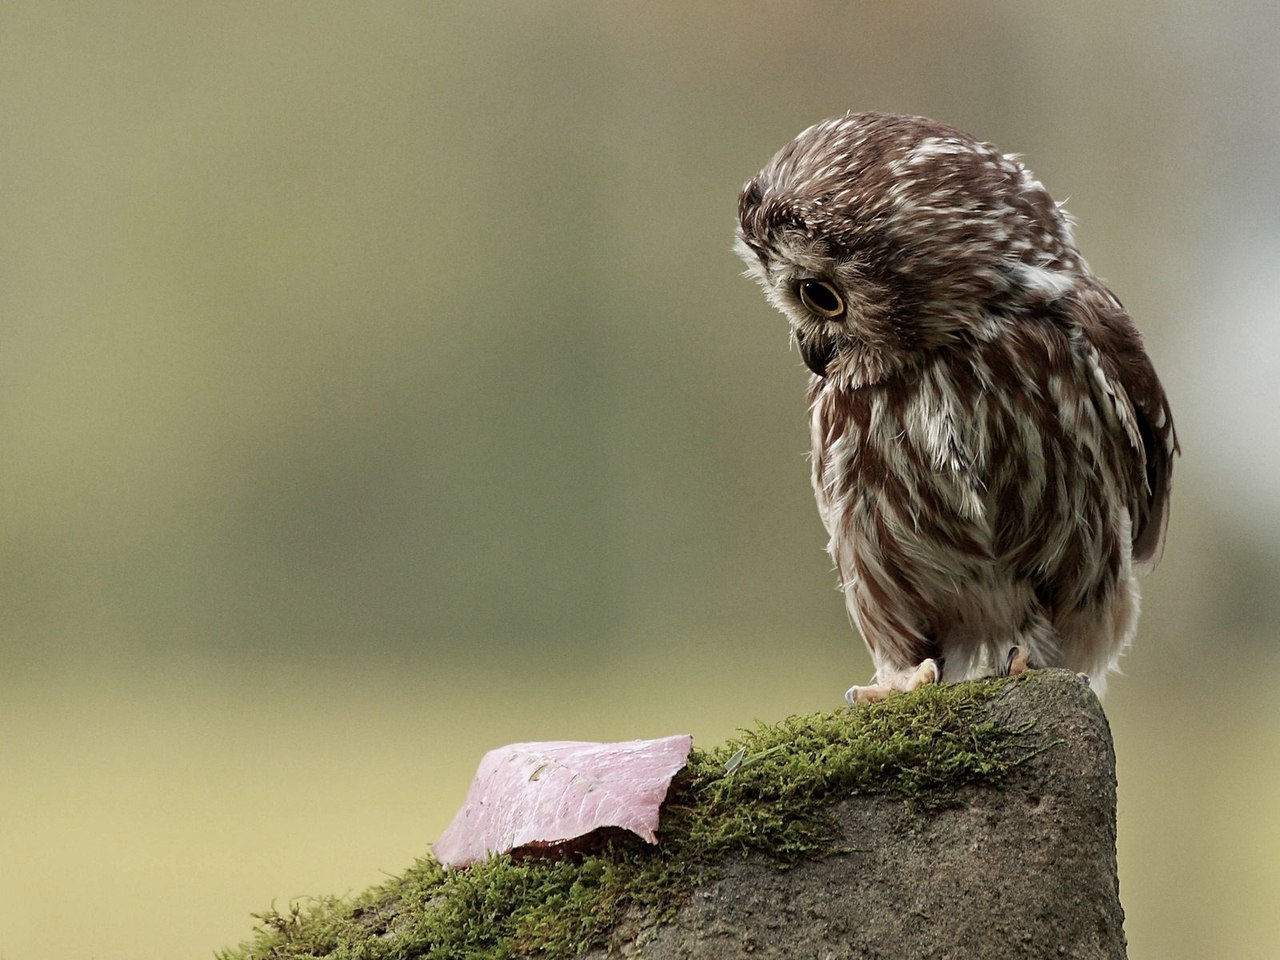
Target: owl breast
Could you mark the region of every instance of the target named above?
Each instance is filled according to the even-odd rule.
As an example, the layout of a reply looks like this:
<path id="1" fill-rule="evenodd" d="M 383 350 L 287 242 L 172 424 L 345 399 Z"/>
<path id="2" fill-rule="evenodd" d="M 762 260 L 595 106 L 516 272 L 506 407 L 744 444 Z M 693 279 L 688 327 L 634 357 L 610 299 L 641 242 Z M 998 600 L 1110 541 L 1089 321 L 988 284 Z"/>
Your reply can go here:
<path id="1" fill-rule="evenodd" d="M 996 673 L 1011 646 L 1022 644 L 1036 661 L 1101 673 L 1127 640 L 1137 611 L 1130 580 L 1130 524 L 1123 434 L 1112 427 L 1115 416 L 1088 385 L 1086 359 L 1052 337 L 1030 352 L 1039 365 L 1033 377 L 1008 378 L 1006 352 L 1016 348 L 1026 364 L 1027 344 L 986 343 L 940 353 L 894 379 L 853 388 L 838 378 L 814 378 L 810 385 L 814 489 L 847 605 L 881 671 L 906 669 L 927 657 L 944 658 L 944 678 L 954 680 Z"/>

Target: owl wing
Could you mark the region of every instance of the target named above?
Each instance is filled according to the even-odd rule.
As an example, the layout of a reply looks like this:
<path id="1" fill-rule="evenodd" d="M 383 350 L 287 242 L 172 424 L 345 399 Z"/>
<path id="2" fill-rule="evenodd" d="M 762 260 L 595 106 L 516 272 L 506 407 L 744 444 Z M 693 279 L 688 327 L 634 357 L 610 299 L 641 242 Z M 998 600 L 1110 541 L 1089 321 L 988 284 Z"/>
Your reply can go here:
<path id="1" fill-rule="evenodd" d="M 1087 346 L 1086 354 L 1096 381 L 1108 397 L 1137 457 L 1140 468 L 1135 474 L 1130 496 L 1134 569 L 1141 575 L 1156 567 L 1162 555 L 1168 519 L 1172 480 L 1172 461 L 1180 450 L 1167 397 L 1144 347 L 1141 335 L 1120 303 L 1108 290 L 1105 296 L 1084 299 L 1079 320 Z"/>

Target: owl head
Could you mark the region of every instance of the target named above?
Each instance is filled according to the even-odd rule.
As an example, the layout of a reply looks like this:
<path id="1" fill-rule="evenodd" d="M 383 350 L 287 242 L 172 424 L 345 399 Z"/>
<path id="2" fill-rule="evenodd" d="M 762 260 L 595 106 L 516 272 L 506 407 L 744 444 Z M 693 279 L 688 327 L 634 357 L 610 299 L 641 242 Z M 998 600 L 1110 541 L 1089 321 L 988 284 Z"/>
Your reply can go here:
<path id="1" fill-rule="evenodd" d="M 841 372 L 855 381 L 872 382 L 911 362 L 913 357 L 972 338 L 999 337 L 1023 312 L 1068 294 L 1090 274 L 1077 251 L 1066 214 L 1019 160 L 954 128 L 920 117 L 860 112 L 824 121 L 807 129 L 786 146 L 741 190 L 736 249 L 772 304 L 787 317 L 805 363 L 819 378 Z"/>

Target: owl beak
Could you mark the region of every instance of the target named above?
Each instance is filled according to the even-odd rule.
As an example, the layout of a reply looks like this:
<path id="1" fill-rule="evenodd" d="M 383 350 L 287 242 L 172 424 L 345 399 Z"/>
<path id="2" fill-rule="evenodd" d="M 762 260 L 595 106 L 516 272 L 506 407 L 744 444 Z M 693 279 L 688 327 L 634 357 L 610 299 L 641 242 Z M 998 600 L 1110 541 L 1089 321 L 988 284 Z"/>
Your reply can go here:
<path id="1" fill-rule="evenodd" d="M 827 368 L 834 358 L 836 351 L 836 345 L 834 341 L 828 338 L 819 336 L 812 332 L 806 333 L 798 329 L 795 332 L 796 341 L 805 364 L 816 376 L 825 377 Z"/>

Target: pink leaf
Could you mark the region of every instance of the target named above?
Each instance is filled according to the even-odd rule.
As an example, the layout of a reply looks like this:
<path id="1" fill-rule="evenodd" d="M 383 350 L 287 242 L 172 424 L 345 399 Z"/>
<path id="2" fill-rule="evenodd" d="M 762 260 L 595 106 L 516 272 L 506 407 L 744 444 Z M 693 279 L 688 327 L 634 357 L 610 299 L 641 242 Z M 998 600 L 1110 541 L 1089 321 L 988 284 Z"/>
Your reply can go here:
<path id="1" fill-rule="evenodd" d="M 496 853 L 509 852 L 528 845 L 544 846 L 570 841 L 605 827 L 628 829 L 650 843 L 655 843 L 660 810 L 673 777 L 685 764 L 692 745 L 692 736 L 677 735 L 659 739 L 608 743 L 559 741 L 512 744 L 489 752 L 482 759 L 465 802 L 433 848 L 440 863 L 456 867 L 468 865 Z"/>

